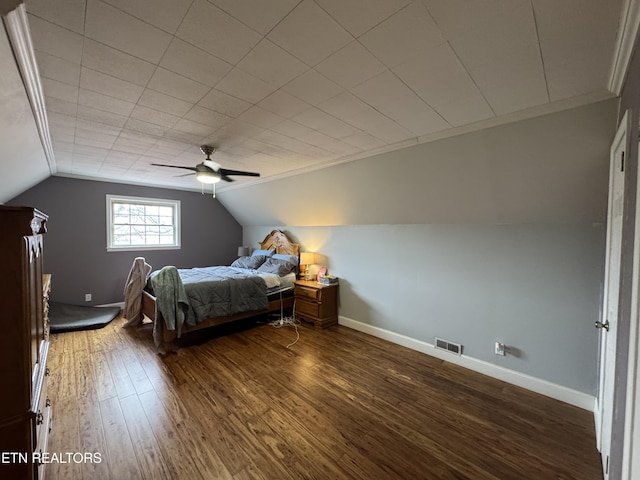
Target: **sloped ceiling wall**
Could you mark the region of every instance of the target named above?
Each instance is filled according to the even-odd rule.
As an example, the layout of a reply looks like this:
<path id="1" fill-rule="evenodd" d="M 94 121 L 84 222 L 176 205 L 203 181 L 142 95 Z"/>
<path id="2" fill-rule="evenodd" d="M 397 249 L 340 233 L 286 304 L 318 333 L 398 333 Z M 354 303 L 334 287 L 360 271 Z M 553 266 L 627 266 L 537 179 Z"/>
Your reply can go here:
<path id="1" fill-rule="evenodd" d="M 607 195 L 608 151 L 617 111 L 617 99 L 594 104 L 403 149 L 291 177 L 221 192 L 218 198 L 243 226 L 270 225 L 325 226 L 338 225 L 389 224 L 511 224 L 534 223 L 587 223 L 604 221 Z"/>
<path id="2" fill-rule="evenodd" d="M 0 91 L 0 204 L 7 201 L 50 176 L 50 172 L 31 109 L 19 71 L 14 58 L 4 25 L 0 21 Z"/>

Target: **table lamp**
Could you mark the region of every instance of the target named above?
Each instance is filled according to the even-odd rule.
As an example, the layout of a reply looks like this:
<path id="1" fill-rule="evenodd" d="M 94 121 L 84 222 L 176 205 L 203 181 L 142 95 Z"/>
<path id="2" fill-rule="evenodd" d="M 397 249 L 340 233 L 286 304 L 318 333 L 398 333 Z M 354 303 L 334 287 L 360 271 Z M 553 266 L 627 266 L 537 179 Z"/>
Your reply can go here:
<path id="1" fill-rule="evenodd" d="M 300 255 L 300 278 L 302 279 L 309 280 L 309 270 L 308 266 L 315 264 L 315 253 L 311 252 L 302 252 Z"/>

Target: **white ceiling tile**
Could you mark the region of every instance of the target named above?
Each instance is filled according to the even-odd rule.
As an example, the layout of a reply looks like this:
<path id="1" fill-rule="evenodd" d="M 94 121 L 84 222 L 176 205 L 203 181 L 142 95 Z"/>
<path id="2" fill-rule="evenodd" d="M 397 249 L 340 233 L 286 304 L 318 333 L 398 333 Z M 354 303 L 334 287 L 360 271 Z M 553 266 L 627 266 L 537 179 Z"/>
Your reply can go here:
<path id="1" fill-rule="evenodd" d="M 323 10 L 310 0 L 304 0 L 267 35 L 269 39 L 310 66 L 315 65 L 351 41 L 354 38 Z"/>
<path id="2" fill-rule="evenodd" d="M 338 139 L 358 133 L 360 130 L 338 119 L 334 119 L 333 121 L 327 124 L 318 127 L 318 131 L 319 131 L 336 139 Z"/>
<path id="3" fill-rule="evenodd" d="M 193 0 L 137 0 L 133 1 L 127 0 L 103 0 L 107 3 L 161 29 L 172 34 L 174 34 L 186 13 Z"/>
<path id="4" fill-rule="evenodd" d="M 105 134 L 117 136 L 122 132 L 122 128 L 117 126 L 109 125 L 88 120 L 85 119 L 78 123 L 76 127 L 78 129 L 95 132 L 101 134 Z"/>
<path id="5" fill-rule="evenodd" d="M 317 108 L 312 107 L 293 117 L 292 120 L 296 122 L 316 130 L 322 127 L 330 124 L 336 120 L 336 118 L 328 114 Z"/>
<path id="6" fill-rule="evenodd" d="M 140 86 L 146 86 L 155 71 L 156 66 L 153 64 L 94 41 L 85 37 L 82 55 L 82 66 L 113 76 Z"/>
<path id="7" fill-rule="evenodd" d="M 172 128 L 180 119 L 180 117 L 163 112 L 141 105 L 136 105 L 131 114 L 131 118 L 143 121 L 164 127 L 168 129 Z"/>
<path id="8" fill-rule="evenodd" d="M 387 144 L 385 142 L 367 133 L 363 132 L 359 132 L 347 137 L 342 138 L 343 142 L 347 143 L 363 150 L 368 150 L 381 147 Z"/>
<path id="9" fill-rule="evenodd" d="M 146 135 L 154 135 L 160 137 L 164 135 L 169 131 L 169 127 L 163 126 L 156 123 L 145 122 L 144 120 L 139 120 L 136 118 L 130 117 L 123 125 L 123 127 L 131 131 L 142 133 Z"/>
<path id="10" fill-rule="evenodd" d="M 432 107 L 442 104 L 451 102 L 458 98 L 471 97 L 480 92 L 475 85 L 449 45 L 441 45 L 425 51 L 422 55 L 414 57 L 408 62 L 397 67 L 393 71 L 417 94 Z"/>
<path id="11" fill-rule="evenodd" d="M 464 0 L 423 0 L 426 7 L 445 37 L 450 38 L 473 31 L 477 27 L 492 24 L 498 29 L 508 22 L 512 11 L 525 7 L 531 8 L 531 0 L 494 0 L 471 2 Z"/>
<path id="12" fill-rule="evenodd" d="M 451 127 L 437 112 L 423 102 L 414 93 L 409 93 L 404 97 L 396 99 L 388 104 L 380 105 L 378 108 L 381 112 L 405 128 L 418 135 L 424 135 L 444 130 Z"/>
<path id="13" fill-rule="evenodd" d="M 80 158 L 81 155 L 86 158 L 91 157 L 91 161 L 94 161 L 98 159 L 104 159 L 108 153 L 108 148 L 104 148 L 96 147 L 81 145 L 76 144 L 74 148 L 74 154 L 78 154 L 79 156 L 73 158 Z"/>
<path id="14" fill-rule="evenodd" d="M 81 138 L 90 139 L 100 141 L 106 143 L 114 143 L 118 137 L 118 134 L 98 132 L 94 130 L 90 129 L 82 128 L 81 126 L 76 128 L 75 135 Z"/>
<path id="15" fill-rule="evenodd" d="M 212 87 L 226 75 L 232 68 L 231 64 L 177 38 L 174 38 L 165 53 L 160 63 L 162 67 L 203 84 Z"/>
<path id="16" fill-rule="evenodd" d="M 274 92 L 277 88 L 235 67 L 227 76 L 216 85 L 215 89 L 232 96 L 253 104 L 257 103 L 264 98 Z"/>
<path id="17" fill-rule="evenodd" d="M 393 67 L 406 62 L 423 51 L 447 42 L 420 0 L 417 0 L 365 34 L 359 39 L 361 43 L 388 67 Z"/>
<path id="18" fill-rule="evenodd" d="M 128 117 L 81 105 L 78 105 L 78 124 L 81 125 L 83 120 L 87 120 L 92 122 L 101 123 L 117 127 L 123 127 L 126 122 Z"/>
<path id="19" fill-rule="evenodd" d="M 231 122 L 233 118 L 204 107 L 196 105 L 183 117 L 186 119 L 208 126 L 212 129 L 218 129 Z"/>
<path id="20" fill-rule="evenodd" d="M 271 130 L 292 138 L 299 138 L 305 135 L 307 135 L 313 132 L 313 129 L 290 120 L 287 120 L 271 128 Z"/>
<path id="21" fill-rule="evenodd" d="M 77 123 L 78 123 L 76 118 L 67 115 L 55 113 L 51 113 L 48 117 L 49 124 L 56 127 L 63 128 L 75 128 Z"/>
<path id="22" fill-rule="evenodd" d="M 410 0 L 352 0 L 348 1 L 340 0 L 316 0 L 326 11 L 354 36 L 357 37 L 367 31 L 410 3 Z"/>
<path id="23" fill-rule="evenodd" d="M 113 151 L 122 152 L 132 155 L 141 155 L 147 152 L 149 148 L 148 146 L 139 144 L 139 143 L 131 141 L 131 139 L 120 136 L 113 145 Z M 161 127 L 144 122 L 132 119 L 129 119 L 125 128 L 131 133 L 135 135 L 136 133 L 147 134 L 153 134 L 152 132 L 164 132 L 165 130 Z"/>
<path id="24" fill-rule="evenodd" d="M 289 118 L 311 107 L 310 105 L 303 101 L 289 94 L 282 90 L 278 90 L 261 101 L 258 105 L 262 108 L 285 118 Z"/>
<path id="25" fill-rule="evenodd" d="M 266 2 L 263 0 L 245 0 L 241 1 L 233 0 L 209 0 L 215 5 L 246 25 L 263 34 L 266 34 L 299 3 L 299 0 L 270 0 Z"/>
<path id="26" fill-rule="evenodd" d="M 523 78 L 516 82 L 509 82 L 503 83 L 495 88 L 483 90 L 483 94 L 486 100 L 497 115 L 501 115 L 510 113 L 549 102 L 549 97 L 544 79 L 536 76 L 528 77 Z"/>
<path id="27" fill-rule="evenodd" d="M 73 116 L 77 115 L 77 109 L 78 105 L 77 102 L 71 102 L 59 99 L 52 96 L 48 96 L 45 100 L 47 111 Z"/>
<path id="28" fill-rule="evenodd" d="M 88 37 L 139 58 L 154 63 L 158 63 L 168 46 L 171 39 L 171 35 L 155 27 L 98 0 L 88 0 L 86 16 L 85 33 Z"/>
<path id="29" fill-rule="evenodd" d="M 80 34 L 84 33 L 84 26 L 85 0 L 57 0 L 53 2 L 49 0 L 29 0 L 24 3 L 28 13 L 32 14 L 62 27 Z"/>
<path id="30" fill-rule="evenodd" d="M 138 102 L 139 105 L 145 106 L 162 112 L 181 117 L 189 111 L 193 104 L 169 95 L 154 91 L 155 90 L 145 89 Z"/>
<path id="31" fill-rule="evenodd" d="M 546 76 L 550 101 L 554 101 L 567 98 L 574 96 L 596 91 L 607 91 L 603 85 L 608 85 L 609 73 L 601 68 L 602 63 L 596 58 L 581 58 L 572 61 L 568 61 L 564 66 L 560 67 L 546 68 Z"/>
<path id="32" fill-rule="evenodd" d="M 344 120 L 351 125 L 366 131 L 371 129 L 379 125 L 383 125 L 388 123 L 390 119 L 371 107 L 370 107 L 353 115 L 347 116 Z"/>
<path id="33" fill-rule="evenodd" d="M 234 65 L 250 51 L 261 39 L 260 35 L 212 4 L 204 0 L 195 0 L 177 31 L 176 36 Z"/>
<path id="34" fill-rule="evenodd" d="M 212 134 L 214 128 L 190 120 L 184 119 L 179 120 L 173 128 L 173 129 L 178 131 L 187 133 L 201 138 Z"/>
<path id="35" fill-rule="evenodd" d="M 335 117 L 340 118 L 344 118 L 352 116 L 371 107 L 365 103 L 350 92 L 345 91 L 333 97 L 318 104 L 317 107 Z"/>
<path id="36" fill-rule="evenodd" d="M 135 104 L 87 90 L 81 88 L 79 91 L 78 100 L 77 104 L 120 115 L 129 116 L 135 105 Z"/>
<path id="37" fill-rule="evenodd" d="M 296 58 L 268 40 L 263 38 L 237 65 L 238 68 L 264 81 L 277 87 L 281 86 L 305 72 L 310 68 Z"/>
<path id="38" fill-rule="evenodd" d="M 246 137 L 246 139 L 261 134 L 264 130 L 263 128 L 247 123 L 237 119 L 234 120 L 221 129 L 218 133 L 222 136 L 226 134 L 237 135 L 241 137 Z"/>
<path id="39" fill-rule="evenodd" d="M 110 149 L 114 142 L 106 142 L 98 140 L 91 139 L 76 135 L 74 141 L 75 145 L 87 146 L 106 149 Z"/>
<path id="40" fill-rule="evenodd" d="M 180 99 L 193 104 L 197 103 L 211 88 L 165 69 L 158 67 L 147 86 L 148 88 Z"/>
<path id="41" fill-rule="evenodd" d="M 144 89 L 143 87 L 119 79 L 84 67 L 81 68 L 80 86 L 81 88 L 124 100 L 128 102 L 134 103 L 138 101 Z"/>
<path id="42" fill-rule="evenodd" d="M 351 92 L 363 101 L 372 106 L 383 105 L 413 93 L 409 87 L 392 72 L 387 70 L 378 76 L 374 77 L 351 89 Z"/>
<path id="43" fill-rule="evenodd" d="M 39 73 L 43 77 L 51 79 L 79 87 L 80 71 L 80 65 L 48 54 L 40 51 L 36 51 L 36 55 Z"/>
<path id="44" fill-rule="evenodd" d="M 215 89 L 212 89 L 198 104 L 198 105 L 232 117 L 236 117 L 249 108 L 252 104 Z"/>
<path id="45" fill-rule="evenodd" d="M 30 27 L 31 37 L 36 49 L 49 54 L 55 57 L 58 57 L 76 64 L 80 64 L 82 54 L 83 42 L 83 37 L 78 34 L 29 14 L 28 19 Z"/>
<path id="46" fill-rule="evenodd" d="M 466 98 L 462 97 L 440 105 L 434 109 L 448 122 L 453 126 L 460 126 L 495 117 L 495 115 L 483 96 L 478 94 L 474 96 Z"/>
<path id="47" fill-rule="evenodd" d="M 375 127 L 368 129 L 368 133 L 389 144 L 400 142 L 415 137 L 415 134 L 403 127 L 390 120 L 387 123 L 375 126 Z"/>
<path id="48" fill-rule="evenodd" d="M 267 129 L 280 123 L 285 120 L 285 118 L 264 109 L 258 106 L 253 106 L 238 117 L 241 121 Z"/>
<path id="49" fill-rule="evenodd" d="M 385 71 L 386 67 L 381 63 L 372 55 L 358 42 L 354 41 L 344 47 L 317 65 L 315 69 L 320 73 L 342 87 L 348 89 L 365 81 Z"/>
<path id="50" fill-rule="evenodd" d="M 309 70 L 283 87 L 284 91 L 312 105 L 315 105 L 323 101 L 333 97 L 344 91 L 344 89 L 314 70 Z"/>
<path id="51" fill-rule="evenodd" d="M 44 93 L 46 98 L 53 98 L 73 103 L 77 103 L 78 99 L 79 88 L 78 87 L 47 78 L 43 78 L 41 81 Z"/>

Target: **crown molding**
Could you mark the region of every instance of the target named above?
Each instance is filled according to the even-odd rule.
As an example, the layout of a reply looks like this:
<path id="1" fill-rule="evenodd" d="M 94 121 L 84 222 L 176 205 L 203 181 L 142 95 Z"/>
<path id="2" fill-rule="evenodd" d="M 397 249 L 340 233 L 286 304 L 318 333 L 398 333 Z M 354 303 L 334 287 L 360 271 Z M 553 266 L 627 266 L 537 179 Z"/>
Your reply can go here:
<path id="1" fill-rule="evenodd" d="M 38 133 L 41 141 L 51 174 L 55 173 L 56 169 L 55 160 L 48 122 L 43 91 L 30 33 L 26 10 L 23 3 L 2 17 L 25 88 L 28 99 L 31 106 Z"/>
<path id="2" fill-rule="evenodd" d="M 623 88 L 631 58 L 634 50 L 640 22 L 640 0 L 623 0 L 620 20 L 610 74 L 609 83 L 609 90 L 617 96 L 621 94 Z"/>

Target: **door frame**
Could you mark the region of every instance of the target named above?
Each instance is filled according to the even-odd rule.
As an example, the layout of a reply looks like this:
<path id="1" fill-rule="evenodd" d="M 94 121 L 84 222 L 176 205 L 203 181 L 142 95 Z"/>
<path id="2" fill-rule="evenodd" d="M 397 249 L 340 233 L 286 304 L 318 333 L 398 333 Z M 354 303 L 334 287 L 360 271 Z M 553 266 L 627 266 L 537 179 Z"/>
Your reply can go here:
<path id="1" fill-rule="evenodd" d="M 640 478 L 640 456 L 637 452 L 640 445 L 640 380 L 638 376 L 640 372 L 640 187 L 640 166 L 638 164 L 635 189 L 636 195 L 632 281 L 632 293 L 630 319 L 629 348 L 627 379 L 627 389 L 625 413 L 622 473 L 622 480 L 630 480 L 634 478 Z M 640 153 L 640 141 L 638 147 Z"/>
<path id="2" fill-rule="evenodd" d="M 618 302 L 615 318 L 610 318 L 609 311 L 613 303 L 610 298 L 610 294 L 616 294 L 609 288 L 617 282 L 618 291 L 620 287 L 620 281 L 621 255 L 611 252 L 614 245 L 613 214 L 615 195 L 614 189 L 615 181 L 615 174 L 619 164 L 618 156 L 622 150 L 623 162 L 629 149 L 629 137 L 631 116 L 628 110 L 623 116 L 610 148 L 609 163 L 609 173 L 605 254 L 605 265 L 601 314 L 600 323 L 610 322 L 610 331 L 601 330 L 599 337 L 599 346 L 598 391 L 594 411 L 597 447 L 601 454 L 604 478 L 608 478 L 612 429 L 613 423 L 613 407 L 615 403 L 615 385 L 611 383 L 615 378 L 615 358 L 619 311 L 619 290 L 618 297 L 614 301 Z M 625 179 L 623 174 L 621 186 L 622 190 L 623 209 L 624 201 Z M 611 270 L 617 271 L 617 279 L 611 278 Z M 622 242 L 622 229 L 615 240 Z M 611 399 L 605 400 L 605 395 L 610 395 Z M 621 222 L 625 218 L 623 210 Z M 612 265 L 617 267 L 612 270 Z"/>

